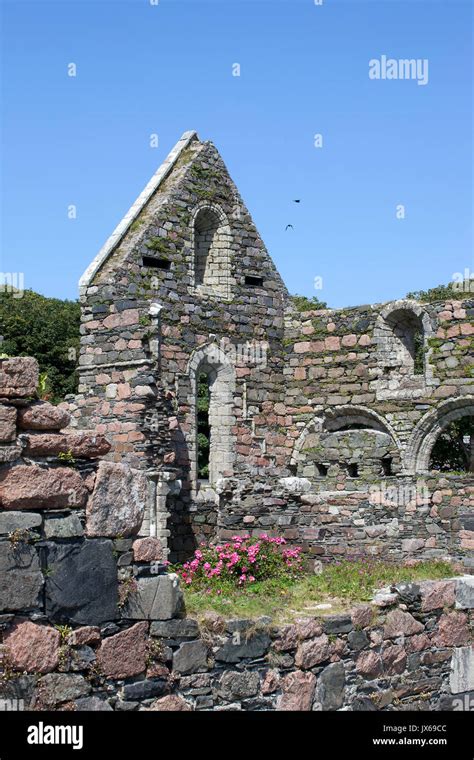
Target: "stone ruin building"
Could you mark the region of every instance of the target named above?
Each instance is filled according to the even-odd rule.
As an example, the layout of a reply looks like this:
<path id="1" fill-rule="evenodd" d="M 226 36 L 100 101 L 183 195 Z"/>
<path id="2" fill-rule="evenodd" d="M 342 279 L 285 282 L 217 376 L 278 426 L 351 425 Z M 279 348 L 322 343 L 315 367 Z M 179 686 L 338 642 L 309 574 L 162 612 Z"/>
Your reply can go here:
<path id="1" fill-rule="evenodd" d="M 430 472 L 430 453 L 440 433 L 453 421 L 474 414 L 473 366 L 474 304 L 473 299 L 425 304 L 410 299 L 368 306 L 298 312 L 215 146 L 192 131 L 183 135 L 80 279 L 82 312 L 79 396 L 69 402 L 76 427 L 94 429 L 113 444 L 107 458 L 147 474 L 147 508 L 140 535 L 159 538 L 172 561 L 187 559 L 201 541 L 243 532 L 274 531 L 301 545 L 316 560 L 363 553 L 390 559 L 452 556 L 470 565 L 469 552 L 474 546 L 473 475 Z M 207 478 L 200 478 L 197 410 L 200 378 L 208 384 L 210 442 Z"/>
<path id="2" fill-rule="evenodd" d="M 473 474 L 430 470 L 433 445 L 448 424 L 473 414 L 472 377 L 473 301 L 422 304 L 407 300 L 381 305 L 299 313 L 295 308 L 214 145 L 186 132 L 81 279 L 82 316 L 79 394 L 58 406 L 37 398 L 39 367 L 34 357 L 0 358 L 0 710 L 188 711 L 193 710 L 470 710 L 474 702 L 474 585 L 472 551 L 474 547 Z M 187 616 L 178 577 L 163 561 L 188 559 L 199 543 L 246 533 L 281 533 L 318 563 L 355 554 L 390 559 L 450 558 L 458 577 L 397 584 L 378 591 L 372 601 L 335 614 L 300 617 L 286 625 L 263 618 L 200 621 Z M 204 423 L 208 450 L 199 437 Z"/>

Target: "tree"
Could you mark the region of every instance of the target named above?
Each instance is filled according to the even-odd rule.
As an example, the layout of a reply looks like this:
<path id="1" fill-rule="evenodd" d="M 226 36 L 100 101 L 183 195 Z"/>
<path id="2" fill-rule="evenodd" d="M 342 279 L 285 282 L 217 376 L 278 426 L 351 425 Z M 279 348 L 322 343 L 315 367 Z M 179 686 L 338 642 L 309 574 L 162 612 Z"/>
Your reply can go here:
<path id="1" fill-rule="evenodd" d="M 0 335 L 2 336 L 0 352 L 9 356 L 33 356 L 38 360 L 45 394 L 49 396 L 53 402 L 60 402 L 66 394 L 75 393 L 77 389 L 77 379 L 76 366 L 79 353 L 80 337 L 79 333 L 80 317 L 80 307 L 79 302 L 46 297 L 27 289 L 19 296 L 18 292 L 0 292 Z"/>
<path id="2" fill-rule="evenodd" d="M 474 417 L 467 416 L 453 422 L 445 428 L 439 436 L 431 452 L 430 469 L 440 470 L 445 472 L 454 471 L 466 471 L 474 474 Z"/>

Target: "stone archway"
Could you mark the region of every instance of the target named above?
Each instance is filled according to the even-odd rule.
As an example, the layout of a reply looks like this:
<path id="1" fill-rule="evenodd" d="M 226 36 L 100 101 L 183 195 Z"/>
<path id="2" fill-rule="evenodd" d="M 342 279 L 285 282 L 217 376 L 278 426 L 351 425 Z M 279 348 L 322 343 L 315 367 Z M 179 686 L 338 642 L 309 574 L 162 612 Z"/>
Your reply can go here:
<path id="1" fill-rule="evenodd" d="M 355 459 L 349 455 L 349 459 L 344 466 L 348 466 L 360 463 L 361 467 L 376 474 L 377 469 L 390 462 L 390 468 L 385 474 L 392 474 L 391 467 L 394 466 L 394 474 L 399 472 L 401 467 L 400 445 L 397 436 L 389 423 L 377 413 L 365 407 L 347 405 L 326 410 L 321 407 L 315 410 L 315 415 L 302 430 L 293 450 L 291 465 L 304 476 L 312 477 L 313 473 L 317 476 L 327 474 L 328 466 L 330 475 L 339 457 L 333 451 L 339 449 L 343 452 L 352 448 L 357 452 Z M 313 464 L 307 461 L 308 457 L 315 460 Z"/>
<path id="2" fill-rule="evenodd" d="M 413 432 L 408 443 L 405 461 L 405 466 L 408 472 L 417 474 L 428 472 L 431 452 L 436 441 L 441 432 L 452 422 L 465 416 L 474 416 L 474 396 L 467 396 L 446 400 L 425 414 L 418 423 Z"/>

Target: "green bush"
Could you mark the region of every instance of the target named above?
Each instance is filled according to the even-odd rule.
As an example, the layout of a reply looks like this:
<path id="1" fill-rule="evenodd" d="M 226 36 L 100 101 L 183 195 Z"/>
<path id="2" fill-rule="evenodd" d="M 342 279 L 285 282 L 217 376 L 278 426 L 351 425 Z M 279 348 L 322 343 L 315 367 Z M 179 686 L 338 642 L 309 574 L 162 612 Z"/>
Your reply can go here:
<path id="1" fill-rule="evenodd" d="M 19 298 L 18 293 L 0 292 L 0 318 L 1 352 L 11 356 L 31 356 L 37 358 L 43 378 L 44 397 L 50 396 L 52 401 L 59 402 L 67 394 L 77 392 L 77 380 L 76 365 L 79 352 L 79 343 L 80 307 L 79 302 L 46 297 L 27 289 Z"/>

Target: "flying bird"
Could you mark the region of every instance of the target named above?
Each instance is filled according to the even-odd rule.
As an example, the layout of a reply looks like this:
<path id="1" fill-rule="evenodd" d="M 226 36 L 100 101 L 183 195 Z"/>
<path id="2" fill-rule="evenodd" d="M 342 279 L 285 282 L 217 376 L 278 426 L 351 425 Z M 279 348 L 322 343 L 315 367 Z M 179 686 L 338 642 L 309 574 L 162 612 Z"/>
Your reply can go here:
<path id="1" fill-rule="evenodd" d="M 294 199 L 293 202 L 298 203 L 302 202 L 301 201 L 301 199 Z"/>
<path id="2" fill-rule="evenodd" d="M 289 228 L 293 229 L 293 225 L 292 224 L 288 224 L 285 229 L 285 231 L 289 229 Z"/>

